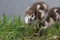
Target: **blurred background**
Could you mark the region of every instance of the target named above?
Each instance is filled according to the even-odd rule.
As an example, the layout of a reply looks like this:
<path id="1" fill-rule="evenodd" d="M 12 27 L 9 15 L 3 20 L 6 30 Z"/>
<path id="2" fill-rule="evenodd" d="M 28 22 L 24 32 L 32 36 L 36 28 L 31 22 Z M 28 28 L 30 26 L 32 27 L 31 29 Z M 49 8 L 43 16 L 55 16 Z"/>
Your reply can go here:
<path id="1" fill-rule="evenodd" d="M 42 2 L 41 1 L 45 2 L 49 5 L 50 9 L 52 7 L 60 7 L 60 0 L 0 0 L 0 15 L 1 17 L 4 12 L 6 15 L 12 16 L 17 15 L 15 16 L 20 15 L 22 20 L 24 20 L 24 17 L 25 11 L 27 8 L 27 7 L 36 2 L 40 2 L 38 1 Z"/>

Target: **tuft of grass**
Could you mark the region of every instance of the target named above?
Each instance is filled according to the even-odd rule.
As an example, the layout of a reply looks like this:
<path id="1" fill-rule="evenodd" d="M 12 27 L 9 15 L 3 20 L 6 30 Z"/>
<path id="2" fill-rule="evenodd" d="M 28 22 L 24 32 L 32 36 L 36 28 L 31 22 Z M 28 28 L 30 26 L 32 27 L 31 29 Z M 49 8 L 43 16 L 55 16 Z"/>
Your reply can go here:
<path id="1" fill-rule="evenodd" d="M 20 16 L 16 17 L 15 15 L 13 18 L 12 20 L 12 18 L 8 19 L 8 18 L 4 13 L 3 15 L 0 19 L 0 40 L 59 40 L 60 38 L 60 26 L 56 23 L 51 27 L 50 27 L 45 30 L 43 30 L 43 34 L 45 34 L 40 37 L 38 36 L 34 36 L 34 34 L 36 30 L 36 26 L 25 25 L 25 23 L 21 21 Z"/>

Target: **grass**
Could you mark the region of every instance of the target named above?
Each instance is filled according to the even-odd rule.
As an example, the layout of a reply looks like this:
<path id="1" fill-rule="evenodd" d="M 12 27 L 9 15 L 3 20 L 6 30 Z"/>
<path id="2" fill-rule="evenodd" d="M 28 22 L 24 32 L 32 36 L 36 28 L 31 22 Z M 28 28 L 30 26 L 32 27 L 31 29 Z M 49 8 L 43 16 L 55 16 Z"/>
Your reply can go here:
<path id="1" fill-rule="evenodd" d="M 36 28 L 37 27 L 33 26 L 25 25 L 25 23 L 21 21 L 20 16 L 16 17 L 14 16 L 13 20 L 12 18 L 9 19 L 4 13 L 3 15 L 0 19 L 0 40 L 60 40 L 60 26 L 56 23 L 51 27 L 50 27 L 45 30 L 44 29 L 42 34 L 44 34 L 44 35 L 40 37 L 38 36 L 33 36 L 34 32 L 35 34 Z"/>

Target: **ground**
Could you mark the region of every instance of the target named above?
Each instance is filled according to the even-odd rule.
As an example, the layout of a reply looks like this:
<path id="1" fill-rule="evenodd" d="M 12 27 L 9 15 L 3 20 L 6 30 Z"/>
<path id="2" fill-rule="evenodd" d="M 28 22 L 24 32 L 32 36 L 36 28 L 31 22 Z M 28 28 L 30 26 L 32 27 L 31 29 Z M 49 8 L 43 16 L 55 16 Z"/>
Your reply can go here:
<path id="1" fill-rule="evenodd" d="M 60 26 L 56 23 L 51 27 L 50 27 L 45 30 L 43 30 L 41 34 L 43 35 L 41 36 L 39 36 L 38 33 L 34 32 L 36 31 L 36 27 L 35 26 L 25 25 L 25 23 L 21 21 L 20 16 L 16 17 L 14 16 L 13 20 L 12 18 L 9 18 L 5 15 L 3 15 L 0 19 L 0 40 L 60 40 Z M 37 35 L 36 36 L 36 34 L 37 34 Z"/>

